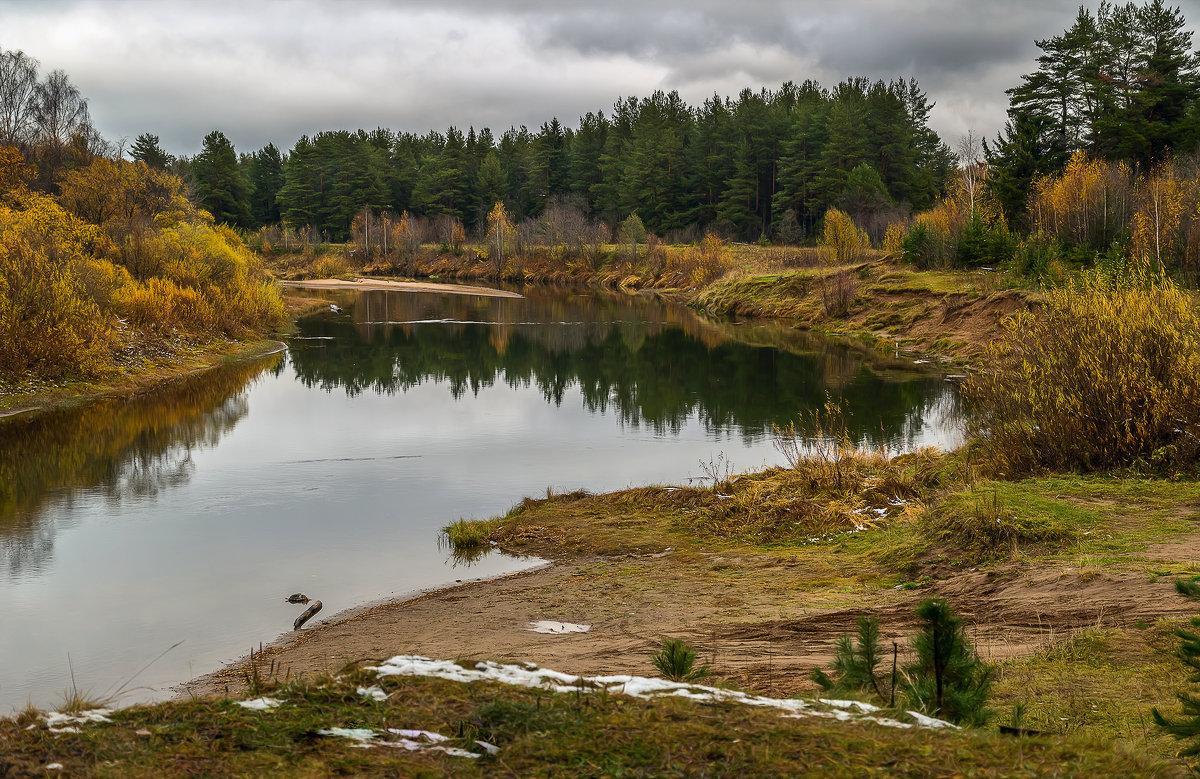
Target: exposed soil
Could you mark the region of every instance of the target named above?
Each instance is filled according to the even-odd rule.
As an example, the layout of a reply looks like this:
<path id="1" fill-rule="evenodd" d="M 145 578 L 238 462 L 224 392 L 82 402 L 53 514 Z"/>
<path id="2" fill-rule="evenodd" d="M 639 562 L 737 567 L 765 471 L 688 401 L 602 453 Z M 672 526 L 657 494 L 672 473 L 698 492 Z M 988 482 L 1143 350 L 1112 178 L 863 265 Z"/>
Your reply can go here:
<path id="1" fill-rule="evenodd" d="M 940 339 L 949 339 L 965 343 L 968 353 L 982 352 L 1000 333 L 1000 322 L 1006 317 L 1029 306 L 1029 296 L 1021 292 L 1005 291 L 971 299 L 964 295 L 946 295 L 940 301 L 932 302 L 927 316 L 916 318 L 900 331 L 903 337 L 928 346 Z M 929 301 L 928 296 L 917 293 L 910 293 L 914 301 L 920 300 Z"/>
<path id="2" fill-rule="evenodd" d="M 723 555 L 684 550 L 568 559 L 539 570 L 426 594 L 410 601 L 375 607 L 343 620 L 286 636 L 257 658 L 262 675 L 273 669 L 279 677 L 337 671 L 351 661 L 410 653 L 437 658 L 529 661 L 562 671 L 587 674 L 620 673 L 655 674 L 648 657 L 664 636 L 682 637 L 697 647 L 719 678 L 779 696 L 813 689 L 807 675 L 812 668 L 830 664 L 834 640 L 866 613 L 879 618 L 886 646 L 895 639 L 903 651 L 914 628 L 913 606 L 931 595 L 946 596 L 965 618 L 980 656 L 995 660 L 1028 655 L 1074 631 L 1190 617 L 1196 605 L 1177 595 L 1169 579 L 1111 569 L 1076 568 L 1064 562 L 1023 563 L 961 573 L 914 590 L 812 586 L 812 570 L 783 553 Z M 245 662 L 185 685 L 190 694 L 219 695 L 240 687 Z M 529 621 L 556 620 L 591 625 L 590 633 L 539 635 L 526 629 Z M 1198 535 L 1162 551 L 1191 553 L 1200 546 Z"/>

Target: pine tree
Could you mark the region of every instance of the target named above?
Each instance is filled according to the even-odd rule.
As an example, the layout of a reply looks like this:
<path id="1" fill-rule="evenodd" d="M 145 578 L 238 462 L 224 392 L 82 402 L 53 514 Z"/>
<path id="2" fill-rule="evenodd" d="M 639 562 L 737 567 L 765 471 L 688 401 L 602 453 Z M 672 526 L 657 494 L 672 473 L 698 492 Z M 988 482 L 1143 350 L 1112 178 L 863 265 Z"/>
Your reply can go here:
<path id="1" fill-rule="evenodd" d="M 904 669 L 909 679 L 908 694 L 912 705 L 930 714 L 953 722 L 980 725 L 987 717 L 985 706 L 993 675 L 992 669 L 976 657 L 966 637 L 962 620 L 942 599 L 928 599 L 917 605 L 916 614 L 923 624 L 921 632 L 912 641 L 918 658 Z"/>
<path id="2" fill-rule="evenodd" d="M 192 162 L 192 171 L 195 183 L 197 199 L 201 207 L 209 211 L 218 222 L 247 227 L 250 221 L 249 204 L 249 188 L 243 176 L 233 145 L 221 131 L 213 131 L 204 138 L 201 151 Z"/>
<path id="3" fill-rule="evenodd" d="M 278 201 L 278 194 L 284 182 L 284 167 L 283 158 L 277 147 L 270 143 L 252 155 L 248 161 L 246 177 L 250 188 L 249 207 L 253 224 L 257 226 L 277 224 L 281 221 L 281 213 Z"/>
<path id="4" fill-rule="evenodd" d="M 144 162 L 151 167 L 165 170 L 174 162 L 174 158 L 159 146 L 159 136 L 148 133 L 144 133 L 138 136 L 130 148 L 130 157 L 134 160 Z"/>
<path id="5" fill-rule="evenodd" d="M 1152 715 L 1157 725 L 1176 738 L 1182 740 L 1191 740 L 1191 744 L 1179 753 L 1181 757 L 1194 757 L 1200 754 L 1200 695 L 1190 690 L 1185 690 L 1175 694 L 1181 703 L 1182 713 L 1179 719 L 1168 719 L 1156 707 L 1152 709 Z M 1193 617 L 1191 621 L 1192 629 L 1180 628 L 1174 633 L 1182 640 L 1176 654 L 1191 671 L 1186 681 L 1192 685 L 1200 683 L 1200 631 L 1200 617 Z M 1176 581 L 1176 588 L 1179 593 L 1191 599 L 1200 599 L 1200 586 L 1196 577 L 1189 581 Z M 1194 764 L 1191 769 L 1200 776 L 1200 767 Z"/>
<path id="6" fill-rule="evenodd" d="M 884 706 L 892 704 L 891 684 L 877 670 L 883 660 L 878 621 L 873 618 L 864 616 L 859 618 L 857 635 L 841 634 L 835 645 L 835 657 L 832 669 L 836 675 L 836 679 L 831 679 L 822 669 L 814 669 L 811 678 L 829 695 L 873 693 Z"/>

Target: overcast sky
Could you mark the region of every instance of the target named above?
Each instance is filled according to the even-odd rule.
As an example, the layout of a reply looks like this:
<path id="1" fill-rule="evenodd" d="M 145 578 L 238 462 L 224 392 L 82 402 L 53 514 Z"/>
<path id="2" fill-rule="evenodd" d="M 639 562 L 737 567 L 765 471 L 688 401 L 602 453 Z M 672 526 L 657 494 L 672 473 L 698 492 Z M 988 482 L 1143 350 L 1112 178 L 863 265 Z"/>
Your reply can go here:
<path id="1" fill-rule="evenodd" d="M 609 110 L 617 97 L 676 89 L 692 105 L 710 96 L 813 78 L 830 87 L 850 75 L 874 78 L 916 77 L 936 104 L 931 123 L 951 146 L 969 129 L 991 137 L 1004 124 L 1005 91 L 1034 67 L 1034 39 L 1056 35 L 1072 23 L 1078 0 L 797 0 L 793 2 L 692 0 L 612 0 L 598 4 L 563 0 L 301 0 L 269 2 L 262 0 L 0 0 L 0 49 L 22 49 L 48 69 L 65 69 L 89 99 L 93 118 L 106 138 L 117 140 L 152 131 L 173 154 L 194 154 L 208 131 L 221 128 L 241 151 L 252 151 L 270 141 L 287 150 L 300 135 L 328 129 L 385 127 L 421 132 L 455 126 L 491 127 L 496 134 L 523 123 L 534 129 L 553 116 L 572 127 L 587 110 Z M 1179 2 L 1192 30 L 1200 20 L 1200 0 Z"/>

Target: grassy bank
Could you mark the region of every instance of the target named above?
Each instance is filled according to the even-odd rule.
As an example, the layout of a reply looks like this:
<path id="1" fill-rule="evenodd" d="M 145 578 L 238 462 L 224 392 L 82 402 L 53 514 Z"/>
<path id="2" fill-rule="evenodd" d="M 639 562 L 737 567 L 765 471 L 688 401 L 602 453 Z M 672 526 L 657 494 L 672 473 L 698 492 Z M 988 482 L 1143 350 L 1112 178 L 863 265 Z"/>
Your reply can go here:
<path id="1" fill-rule="evenodd" d="M 150 389 L 177 378 L 228 363 L 252 360 L 282 350 L 283 343 L 272 340 L 251 340 L 187 338 L 176 338 L 160 343 L 156 349 L 145 351 L 121 370 L 109 373 L 102 378 L 52 381 L 29 377 L 22 381 L 11 383 L 0 382 L 0 418 L 30 410 L 86 402 L 104 396 L 136 393 Z"/>
<path id="2" fill-rule="evenodd" d="M 826 664 L 834 639 L 864 613 L 877 615 L 885 632 L 904 651 L 915 628 L 911 607 L 923 597 L 943 597 L 966 616 L 977 652 L 998 667 L 989 730 L 1012 721 L 1018 710 L 1022 726 L 1061 736 L 1079 734 L 1098 743 L 1127 746 L 1164 761 L 1173 758 L 1179 744 L 1151 724 L 1150 709 L 1178 712 L 1176 697 L 1188 673 L 1175 654 L 1179 642 L 1173 633 L 1195 609 L 1172 589 L 1174 580 L 1195 574 L 1194 554 L 1200 543 L 1200 490 L 1194 482 L 1117 476 L 1044 476 L 1009 482 L 975 478 L 961 455 L 910 455 L 885 463 L 846 463 L 846 489 L 825 482 L 813 490 L 810 475 L 784 468 L 740 477 L 708 488 L 647 488 L 602 495 L 579 493 L 526 501 L 504 517 L 454 529 L 459 538 L 564 559 L 611 559 L 589 567 L 588 585 L 640 611 L 655 599 L 668 599 L 680 610 L 705 616 L 685 630 L 705 656 L 717 654 L 716 678 L 801 695 L 817 693 L 806 677 L 815 660 L 794 642 L 823 647 L 815 665 Z M 658 556 L 670 548 L 670 570 L 644 569 L 622 558 Z M 729 657 L 733 636 L 757 636 L 740 647 L 747 657 Z"/>
<path id="3" fill-rule="evenodd" d="M 889 461 L 847 463 L 841 487 L 833 474 L 811 474 L 784 468 L 694 488 L 643 488 L 599 495 L 580 492 L 527 500 L 502 517 L 455 527 L 462 549 L 498 545 L 580 562 L 551 600 L 569 603 L 582 591 L 622 612 L 650 612 L 655 601 L 688 618 L 670 626 L 654 617 L 659 634 L 686 635 L 716 672 L 711 684 L 780 696 L 814 697 L 804 663 L 786 656 L 788 644 L 829 645 L 863 613 L 875 613 L 903 653 L 913 625 L 911 604 L 932 594 L 944 597 L 966 615 L 974 646 L 999 669 L 987 726 L 965 731 L 914 730 L 822 717 L 786 718 L 764 707 L 581 691 L 561 692 L 421 677 L 378 677 L 369 669 L 384 658 L 359 661 L 334 674 L 310 672 L 298 676 L 270 651 L 247 666 L 236 699 L 273 698 L 280 706 L 255 712 L 226 699 L 194 699 L 119 710 L 96 724 L 54 720 L 32 710 L 0 723 L 0 765 L 16 776 L 42 774 L 49 763 L 83 776 L 222 775 L 371 775 L 670 776 L 1183 776 L 1173 741 L 1148 723 L 1151 705 L 1172 713 L 1184 673 L 1171 632 L 1189 606 L 1171 603 L 1173 578 L 1190 573 L 1200 534 L 1197 485 L 1172 480 L 1101 477 L 1041 477 L 1012 482 L 974 480 L 959 456 L 925 454 Z M 440 745 L 479 756 L 445 752 L 380 745 L 362 749 L 333 729 L 369 729 L 375 742 L 400 740 L 387 729 L 422 729 L 448 737 Z M 896 508 L 855 533 L 855 519 L 884 498 Z M 997 734 L 996 725 L 1011 723 L 1020 708 L 1020 724 L 1042 734 L 1016 738 Z M 975 545 L 995 524 L 1014 528 L 1006 545 Z M 791 493 L 801 505 L 787 516 L 769 498 Z M 642 674 L 646 658 L 621 657 L 618 662 Z M 812 512 L 806 502 L 820 499 L 840 510 Z M 623 633 L 636 629 L 633 616 L 620 616 Z M 439 609 L 443 619 L 471 619 L 450 609 Z M 461 666 L 474 669 L 478 644 Z M 545 644 L 564 646 L 565 637 L 549 637 Z M 500 748 L 489 756 L 479 740 Z M 597 611 L 597 633 L 608 624 Z"/>
<path id="4" fill-rule="evenodd" d="M 296 776 L 365 775 L 390 776 L 819 776 L 823 777 L 995 775 L 999 765 L 1004 776 L 1170 776 L 1173 772 L 1150 758 L 1077 735 L 1017 739 L 984 733 L 905 729 L 812 716 L 786 719 L 775 711 L 732 703 L 701 703 L 673 698 L 642 700 L 619 694 L 578 692 L 557 693 L 490 683 L 464 683 L 425 678 L 379 678 L 364 669 L 347 669 L 339 675 L 256 689 L 281 704 L 265 710 L 250 710 L 230 701 L 190 701 L 124 709 L 93 723 L 57 721 L 52 729 L 44 716 L 31 711 L 0 723 L 0 767 L 7 776 L 45 775 L 51 765 L 72 776 L 160 776 L 166 774 L 241 776 L 281 775 Z M 447 737 L 444 742 L 411 733 L 406 747 L 398 730 L 421 730 Z"/>

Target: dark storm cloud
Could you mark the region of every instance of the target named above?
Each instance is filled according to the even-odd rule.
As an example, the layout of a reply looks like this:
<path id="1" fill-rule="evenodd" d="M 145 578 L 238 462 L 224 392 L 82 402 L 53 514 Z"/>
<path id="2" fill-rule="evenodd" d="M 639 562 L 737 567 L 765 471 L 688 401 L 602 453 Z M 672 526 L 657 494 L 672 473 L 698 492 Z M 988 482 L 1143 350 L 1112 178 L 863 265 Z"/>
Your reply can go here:
<path id="1" fill-rule="evenodd" d="M 847 77 L 917 78 L 937 105 L 931 121 L 950 143 L 969 129 L 991 135 L 1004 123 L 1005 91 L 1034 66 L 1034 39 L 1054 35 L 1072 23 L 1078 0 L 991 2 L 940 0 L 815 2 L 615 1 L 601 4 L 542 0 L 411 0 L 403 3 L 372 0 L 250 2 L 159 0 L 4 0 L 0 5 L 0 47 L 25 49 L 48 68 L 64 68 L 88 96 L 100 130 L 113 139 L 156 131 L 170 150 L 193 154 L 206 132 L 220 127 L 243 150 L 271 141 L 288 148 L 300 134 L 327 129 L 383 126 L 421 132 L 450 125 L 504 128 L 522 123 L 535 127 L 555 115 L 570 125 L 584 112 L 608 108 L 620 97 L 676 88 L 690 102 L 814 77 L 828 87 Z M 1182 8 L 1191 21 L 1200 20 L 1200 0 L 1188 0 Z"/>

